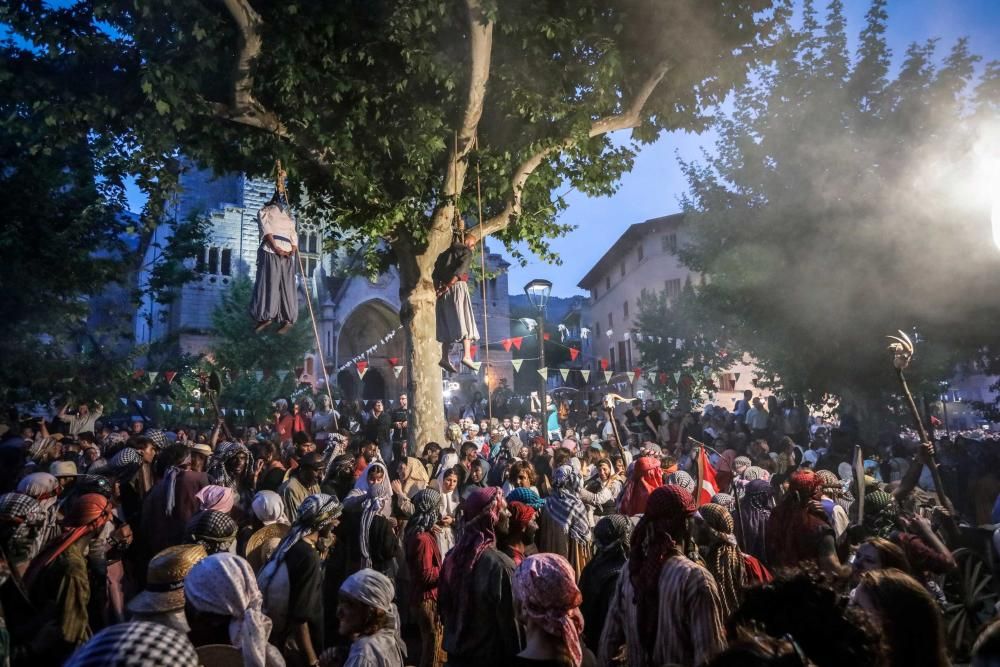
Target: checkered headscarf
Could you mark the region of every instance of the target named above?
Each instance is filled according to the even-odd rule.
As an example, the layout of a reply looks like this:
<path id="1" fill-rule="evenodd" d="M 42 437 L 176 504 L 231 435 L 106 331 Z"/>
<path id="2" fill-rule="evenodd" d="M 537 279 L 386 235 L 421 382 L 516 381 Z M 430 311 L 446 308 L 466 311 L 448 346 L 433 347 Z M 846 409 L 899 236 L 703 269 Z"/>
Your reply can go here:
<path id="1" fill-rule="evenodd" d="M 111 459 L 106 470 L 107 476 L 112 477 L 122 482 L 127 482 L 131 480 L 139 470 L 143 462 L 142 455 L 139 451 L 131 447 L 125 447 L 115 454 Z"/>
<path id="2" fill-rule="evenodd" d="M 424 488 L 413 497 L 414 513 L 407 522 L 405 531 L 406 537 L 421 532 L 427 532 L 432 530 L 440 518 L 442 497 L 440 492 L 431 488 Z"/>
<path id="3" fill-rule="evenodd" d="M 162 624 L 144 621 L 135 621 L 114 625 L 104 629 L 89 640 L 66 663 L 67 667 L 175 667 L 197 667 L 200 663 L 194 647 L 186 635 Z"/>
<path id="4" fill-rule="evenodd" d="M 0 495 L 0 523 L 15 524 L 31 523 L 33 521 L 43 522 L 45 518 L 44 510 L 35 498 L 22 493 L 13 492 Z"/>
<path id="5" fill-rule="evenodd" d="M 236 522 L 227 514 L 212 510 L 206 510 L 194 514 L 187 524 L 186 531 L 193 543 L 203 545 L 209 554 L 219 553 L 227 550 L 236 537 L 238 528 Z"/>
<path id="6" fill-rule="evenodd" d="M 157 450 L 165 448 L 170 444 L 164 431 L 157 429 L 152 429 L 145 431 L 143 435 L 152 441 Z"/>

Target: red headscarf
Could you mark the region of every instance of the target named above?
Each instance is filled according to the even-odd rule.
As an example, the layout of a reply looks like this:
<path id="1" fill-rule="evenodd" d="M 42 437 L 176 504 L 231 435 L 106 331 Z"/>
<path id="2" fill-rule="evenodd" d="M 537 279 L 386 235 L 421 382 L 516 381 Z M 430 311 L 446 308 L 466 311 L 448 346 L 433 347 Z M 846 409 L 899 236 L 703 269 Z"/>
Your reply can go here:
<path id="1" fill-rule="evenodd" d="M 513 501 L 508 504 L 508 509 L 511 515 L 510 521 L 512 530 L 516 527 L 523 530 L 530 522 L 534 518 L 536 514 L 535 510 L 531 507 L 521 502 Z"/>
<path id="2" fill-rule="evenodd" d="M 676 543 L 683 537 L 686 521 L 696 510 L 692 495 L 680 486 L 668 485 L 656 489 L 650 494 L 645 513 L 633 532 L 631 539 L 631 548 L 628 563 L 628 573 L 635 596 L 640 637 L 646 646 L 652 646 L 656 631 L 659 600 L 659 577 L 665 563 L 676 554 Z"/>
<path id="3" fill-rule="evenodd" d="M 663 485 L 663 478 L 659 460 L 653 457 L 641 457 L 634 462 L 631 476 L 626 485 L 619 508 L 621 513 L 627 516 L 634 516 L 645 512 L 647 502 L 652 492 Z"/>
<path id="4" fill-rule="evenodd" d="M 64 529 L 61 538 L 46 549 L 33 560 L 25 574 L 25 582 L 29 587 L 36 576 L 78 540 L 92 532 L 98 532 L 113 517 L 113 504 L 105 495 L 91 493 L 79 496 L 68 506 L 63 523 Z"/>
<path id="5" fill-rule="evenodd" d="M 790 475 L 788 492 L 782 501 L 772 512 L 766 527 L 766 548 L 768 560 L 771 567 L 796 567 L 801 561 L 814 560 L 818 554 L 819 534 L 831 529 L 824 513 L 821 517 L 810 510 L 810 502 L 821 499 L 823 480 L 811 470 L 801 470 Z"/>

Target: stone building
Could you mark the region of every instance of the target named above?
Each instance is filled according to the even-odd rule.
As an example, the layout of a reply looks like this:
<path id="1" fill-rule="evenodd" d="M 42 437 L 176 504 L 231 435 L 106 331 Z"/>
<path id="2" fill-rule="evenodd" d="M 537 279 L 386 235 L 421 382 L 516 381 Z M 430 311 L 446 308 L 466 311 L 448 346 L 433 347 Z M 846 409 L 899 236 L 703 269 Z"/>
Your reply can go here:
<path id="1" fill-rule="evenodd" d="M 238 175 L 216 176 L 209 172 L 190 168 L 180 179 L 180 190 L 169 211 L 178 221 L 193 215 L 206 215 L 209 221 L 208 241 L 200 254 L 189 261 L 200 277 L 182 287 L 171 304 L 158 304 L 149 293 L 149 271 L 142 271 L 137 282 L 145 295 L 133 321 L 137 345 L 175 339 L 180 352 L 202 355 L 210 350 L 213 332 L 212 315 L 235 278 L 245 276 L 254 280 L 259 236 L 256 213 L 273 196 L 273 181 Z M 346 399 L 396 398 L 406 385 L 404 339 L 399 320 L 400 302 L 398 276 L 394 269 L 373 281 L 359 275 L 356 257 L 343 252 L 325 252 L 320 227 L 297 216 L 300 249 L 307 279 L 300 289 L 312 295 L 327 369 Z M 491 342 L 510 336 L 507 262 L 487 249 L 487 273 L 493 276 L 487 282 L 488 329 Z M 469 389 L 478 384 L 512 382 L 511 354 L 490 349 L 490 369 L 481 369 L 478 376 L 464 369 L 452 380 Z M 162 226 L 144 252 L 144 267 L 154 266 L 163 246 L 170 243 L 169 231 Z M 315 350 L 304 359 L 302 380 L 320 388 L 324 376 Z M 485 335 L 481 286 L 469 284 L 481 334 Z M 344 365 L 376 345 L 376 349 L 367 355 L 368 367 L 362 380 L 355 365 Z M 387 360 L 393 357 L 405 368 L 396 376 Z M 382 345 L 380 341 L 395 330 L 395 334 Z M 476 359 L 485 360 L 482 351 Z"/>

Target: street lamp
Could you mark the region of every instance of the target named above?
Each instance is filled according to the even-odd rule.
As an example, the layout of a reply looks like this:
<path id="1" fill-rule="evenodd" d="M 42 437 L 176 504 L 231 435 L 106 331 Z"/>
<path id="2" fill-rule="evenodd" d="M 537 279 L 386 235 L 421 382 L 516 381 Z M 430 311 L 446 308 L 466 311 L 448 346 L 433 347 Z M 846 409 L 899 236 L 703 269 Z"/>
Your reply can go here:
<path id="1" fill-rule="evenodd" d="M 539 368 L 546 368 L 544 342 L 545 342 L 544 325 L 545 308 L 551 292 L 552 284 L 549 280 L 535 279 L 525 285 L 524 291 L 529 301 L 537 310 L 539 353 Z M 549 438 L 548 431 L 547 386 L 547 377 L 542 376 L 542 381 L 540 398 L 541 402 L 543 428 L 546 432 L 546 442 Z"/>

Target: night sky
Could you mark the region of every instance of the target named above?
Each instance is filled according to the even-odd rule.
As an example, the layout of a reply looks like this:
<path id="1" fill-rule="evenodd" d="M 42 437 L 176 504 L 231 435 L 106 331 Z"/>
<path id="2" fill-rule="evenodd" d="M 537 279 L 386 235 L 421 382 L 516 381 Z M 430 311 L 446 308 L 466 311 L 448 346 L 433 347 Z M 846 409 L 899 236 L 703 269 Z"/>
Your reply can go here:
<path id="1" fill-rule="evenodd" d="M 624 176 L 620 190 L 612 197 L 592 199 L 577 193 L 569 195 L 570 208 L 562 214 L 560 221 L 576 225 L 577 229 L 564 238 L 553 240 L 552 248 L 567 261 L 558 266 L 546 264 L 525 253 L 531 261 L 525 269 L 515 264 L 510 268 L 510 290 L 516 292 L 533 277 L 545 277 L 553 282 L 553 295 L 566 296 L 581 293 L 575 285 L 630 224 L 679 211 L 678 196 L 687 189 L 674 152 L 678 152 L 686 159 L 697 158 L 702 147 L 713 149 L 713 136 L 678 133 L 665 136 L 639 154 L 632 172 Z M 1000 0 L 888 0 L 887 11 L 889 16 L 886 37 L 897 67 L 910 43 L 939 37 L 937 53 L 942 58 L 959 37 L 969 37 L 971 52 L 982 56 L 985 61 L 1000 59 Z M 863 29 L 868 0 L 845 0 L 851 50 L 855 47 L 857 34 Z M 820 20 L 825 14 L 825 0 L 816 0 Z M 599 232 L 602 242 L 594 242 Z"/>

